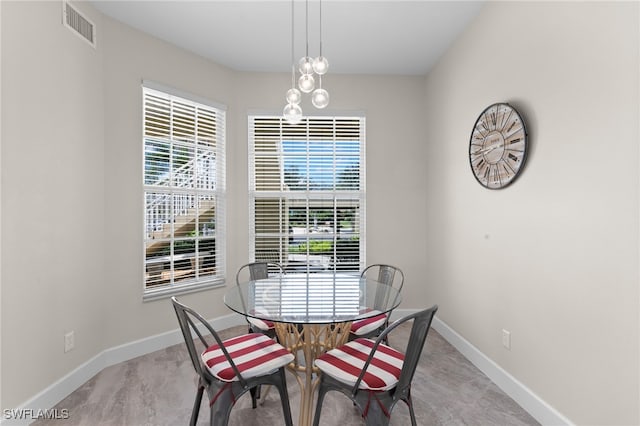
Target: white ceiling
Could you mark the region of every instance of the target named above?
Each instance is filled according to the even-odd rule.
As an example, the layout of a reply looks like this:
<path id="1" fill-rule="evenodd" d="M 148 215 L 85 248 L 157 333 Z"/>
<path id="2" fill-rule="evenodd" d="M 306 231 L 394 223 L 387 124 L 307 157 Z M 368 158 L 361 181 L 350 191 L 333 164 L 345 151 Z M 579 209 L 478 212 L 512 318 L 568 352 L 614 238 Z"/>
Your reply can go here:
<path id="1" fill-rule="evenodd" d="M 323 53 L 330 63 L 329 73 L 425 75 L 456 38 L 479 12 L 484 1 L 370 0 L 323 0 L 322 5 L 322 35 Z M 118 1 L 90 0 L 103 14 L 237 71 L 276 72 L 291 72 L 291 0 L 270 0 L 148 1 Z M 295 19 L 295 62 L 305 53 L 305 1 L 296 0 L 294 5 Z M 308 0 L 309 28 L 309 56 L 317 56 L 319 52 L 319 0 Z"/>

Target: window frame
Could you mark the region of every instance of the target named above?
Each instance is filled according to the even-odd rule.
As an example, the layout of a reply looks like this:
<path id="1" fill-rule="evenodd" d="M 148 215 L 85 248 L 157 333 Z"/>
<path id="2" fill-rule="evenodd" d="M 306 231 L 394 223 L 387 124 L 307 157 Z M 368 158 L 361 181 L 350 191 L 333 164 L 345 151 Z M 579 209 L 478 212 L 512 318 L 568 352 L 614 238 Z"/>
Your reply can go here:
<path id="1" fill-rule="evenodd" d="M 295 272 L 356 272 L 362 270 L 366 262 L 366 163 L 365 159 L 366 135 L 366 121 L 364 115 L 307 116 L 297 125 L 288 124 L 282 116 L 265 113 L 248 113 L 249 247 L 250 261 L 275 261 L 283 264 L 288 273 Z M 277 152 L 271 162 L 277 158 L 279 173 L 278 189 L 261 189 L 257 180 L 260 166 L 256 164 L 260 149 L 255 146 L 260 136 L 255 135 L 259 125 L 256 120 L 270 121 L 278 125 L 279 138 L 275 148 Z M 311 239 L 310 214 L 312 204 L 315 210 L 332 209 L 334 216 L 330 221 L 329 232 L 332 243 L 331 256 L 328 269 L 326 259 L 320 260 L 321 266 L 311 266 Z M 287 158 L 292 152 L 284 152 L 283 143 L 289 137 L 301 141 L 301 137 L 306 140 L 307 170 L 307 186 L 305 190 L 287 190 Z M 306 237 L 306 268 L 295 268 L 295 260 L 291 262 L 291 243 L 294 232 L 290 226 L 291 211 L 296 201 L 300 202 L 306 199 L 306 226 L 304 238 Z M 269 234 L 257 231 L 259 222 L 264 229 L 266 220 L 261 223 L 256 208 L 256 202 L 260 199 L 278 201 L 278 235 L 269 235 L 274 240 L 279 237 L 277 257 L 269 258 L 267 244 L 259 242 L 258 238 Z M 357 177 L 358 183 L 357 189 L 338 189 L 341 171 L 337 164 L 340 151 L 339 144 L 347 140 L 355 141 L 358 145 L 357 155 L 358 161 Z M 311 167 L 314 143 L 328 143 L 332 143 L 330 164 L 333 168 L 332 176 L 320 176 L 321 181 L 330 182 L 332 189 L 325 190 L 311 189 Z M 340 254 L 352 253 L 354 245 L 350 244 L 339 246 L 338 241 L 341 240 L 339 212 L 351 209 L 358 218 L 350 222 L 358 225 L 351 228 L 358 240 L 356 258 L 351 258 L 341 265 Z M 315 139 L 326 131 L 327 121 L 332 121 L 332 138 Z M 350 122 L 357 123 L 357 136 L 353 138 L 354 128 L 345 129 L 340 126 Z M 320 159 L 324 154 L 315 152 Z M 262 251 L 257 249 L 262 244 Z"/>
<path id="2" fill-rule="evenodd" d="M 192 94 L 184 92 L 150 81 L 142 81 L 142 88 L 142 208 L 143 235 L 142 250 L 142 279 L 143 301 L 148 301 L 224 286 L 226 272 L 226 106 Z M 160 236 L 156 239 L 158 228 L 154 225 L 147 207 L 149 197 L 155 194 L 171 201 L 163 201 L 169 205 L 170 212 L 163 213 L 170 219 L 160 221 Z M 151 122 L 154 98 L 170 104 L 159 124 Z M 188 204 L 187 222 L 179 228 L 175 226 L 179 218 L 174 213 L 180 200 L 186 200 Z M 173 172 L 190 164 L 185 170 L 192 180 L 184 186 L 177 183 L 178 173 Z M 169 245 L 153 251 L 163 251 L 148 257 L 148 251 L 154 244 L 160 246 Z M 162 157 L 162 161 L 154 162 L 154 154 L 147 154 L 147 147 L 154 147 L 157 158 Z M 159 136 L 153 132 L 165 124 L 167 133 Z M 178 271 L 184 269 L 192 272 L 182 273 L 188 278 L 176 279 Z M 151 184 L 146 179 L 156 176 L 165 176 Z M 187 128 L 181 135 L 179 127 L 181 123 Z M 163 282 L 166 270 L 169 277 L 168 282 Z M 182 107 L 187 109 L 183 116 L 178 109 Z M 160 269 L 151 265 L 161 263 Z M 180 162 L 186 163 L 178 169 Z"/>

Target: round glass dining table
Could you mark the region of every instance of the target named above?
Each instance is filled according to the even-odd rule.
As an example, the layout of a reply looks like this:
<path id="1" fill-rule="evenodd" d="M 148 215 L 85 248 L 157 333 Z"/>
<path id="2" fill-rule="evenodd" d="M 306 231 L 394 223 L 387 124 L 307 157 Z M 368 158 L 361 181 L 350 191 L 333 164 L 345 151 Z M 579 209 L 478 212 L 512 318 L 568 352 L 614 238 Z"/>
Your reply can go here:
<path id="1" fill-rule="evenodd" d="M 273 322 L 279 342 L 294 354 L 295 360 L 287 367 L 294 373 L 301 390 L 301 400 L 299 425 L 310 425 L 312 417 L 313 395 L 318 384 L 318 372 L 313 365 L 315 358 L 328 350 L 346 343 L 352 321 L 371 317 L 390 312 L 400 304 L 401 297 L 397 289 L 377 281 L 346 273 L 290 273 L 253 281 L 246 282 L 230 287 L 224 297 L 224 303 L 232 310 L 245 316 Z"/>

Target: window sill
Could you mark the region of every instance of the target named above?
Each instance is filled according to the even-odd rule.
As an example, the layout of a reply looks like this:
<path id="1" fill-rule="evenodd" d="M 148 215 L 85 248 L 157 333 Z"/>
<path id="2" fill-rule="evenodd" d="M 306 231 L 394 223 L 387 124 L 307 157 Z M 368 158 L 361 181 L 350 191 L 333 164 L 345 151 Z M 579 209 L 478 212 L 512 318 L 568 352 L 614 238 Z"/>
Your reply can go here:
<path id="1" fill-rule="evenodd" d="M 182 295 L 190 293 L 203 291 L 216 288 L 223 287 L 226 285 L 223 279 L 178 285 L 164 286 L 158 288 L 144 290 L 142 301 L 147 302 L 168 298 L 175 295 Z"/>

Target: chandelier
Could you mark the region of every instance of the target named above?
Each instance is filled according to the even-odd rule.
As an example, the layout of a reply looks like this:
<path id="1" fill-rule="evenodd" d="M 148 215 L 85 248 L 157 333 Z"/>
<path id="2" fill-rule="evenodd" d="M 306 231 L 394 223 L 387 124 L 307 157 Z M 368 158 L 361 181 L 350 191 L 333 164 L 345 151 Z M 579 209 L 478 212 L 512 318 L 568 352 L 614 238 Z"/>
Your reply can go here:
<path id="1" fill-rule="evenodd" d="M 326 107 L 329 102 L 329 95 L 327 91 L 322 88 L 322 77 L 328 70 L 329 65 L 327 59 L 323 56 L 322 49 L 322 0 L 319 0 L 319 33 L 320 37 L 319 48 L 319 56 L 313 59 L 309 56 L 308 41 L 308 0 L 305 0 L 306 47 L 305 54 L 298 62 L 298 70 L 301 76 L 297 79 L 298 84 L 296 88 L 296 67 L 294 59 L 294 0 L 291 0 L 291 65 L 292 73 L 291 88 L 287 91 L 286 96 L 287 104 L 284 109 L 283 113 L 285 120 L 291 124 L 298 124 L 302 119 L 302 109 L 300 105 L 302 98 L 302 93 L 311 93 L 311 100 L 314 107 L 321 109 Z M 318 78 L 318 88 L 315 88 L 316 79 L 314 75 Z"/>

